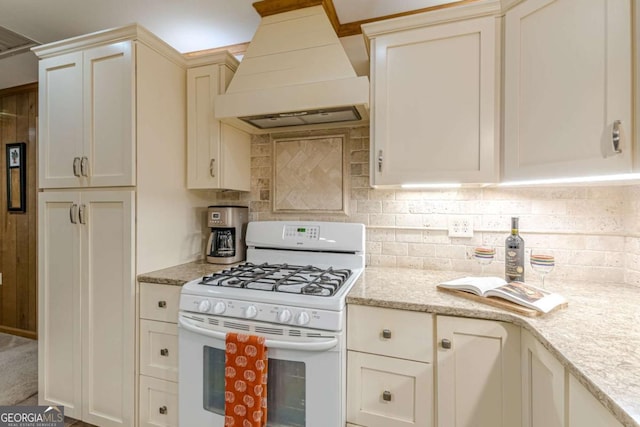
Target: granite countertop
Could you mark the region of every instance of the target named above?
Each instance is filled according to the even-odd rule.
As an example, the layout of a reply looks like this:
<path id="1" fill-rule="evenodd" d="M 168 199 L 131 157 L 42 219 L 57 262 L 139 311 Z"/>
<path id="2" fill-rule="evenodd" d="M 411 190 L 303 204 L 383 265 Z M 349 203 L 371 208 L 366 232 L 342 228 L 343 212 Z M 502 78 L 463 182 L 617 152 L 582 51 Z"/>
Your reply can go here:
<path id="1" fill-rule="evenodd" d="M 625 427 L 640 427 L 640 287 L 621 284 L 575 283 L 558 283 L 547 278 L 547 289 L 565 295 L 569 302 L 568 307 L 533 319 L 437 290 L 436 285 L 440 282 L 469 275 L 469 273 L 433 271 L 398 268 L 368 267 L 357 281 L 347 297 L 347 303 L 428 312 L 437 314 L 506 321 L 526 328 L 605 406 L 609 409 Z"/>
<path id="2" fill-rule="evenodd" d="M 436 290 L 436 285 L 440 282 L 468 275 L 469 273 L 378 267 L 367 267 L 347 297 L 347 303 L 428 312 L 437 314 L 506 321 L 526 328 L 589 390 L 627 427 L 640 427 L 640 288 L 622 284 L 576 283 L 557 283 L 547 278 L 547 288 L 565 296 L 569 302 L 568 307 L 540 317 L 530 318 Z M 137 281 L 180 286 L 191 280 L 233 266 L 208 264 L 204 261 L 198 261 L 139 275 Z"/>
<path id="3" fill-rule="evenodd" d="M 190 281 L 239 264 L 240 263 L 223 265 L 213 264 L 201 260 L 147 273 L 138 275 L 136 279 L 140 282 L 161 284 L 170 285 L 181 286 Z"/>

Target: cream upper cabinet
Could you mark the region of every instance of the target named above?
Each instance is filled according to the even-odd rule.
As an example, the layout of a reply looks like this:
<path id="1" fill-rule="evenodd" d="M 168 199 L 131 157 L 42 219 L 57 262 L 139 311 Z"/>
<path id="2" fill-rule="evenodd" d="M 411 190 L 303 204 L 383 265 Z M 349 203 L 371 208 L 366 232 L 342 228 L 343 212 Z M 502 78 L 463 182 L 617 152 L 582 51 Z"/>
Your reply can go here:
<path id="1" fill-rule="evenodd" d="M 135 318 L 134 289 L 133 231 L 134 191 L 92 191 L 88 192 L 44 192 L 39 195 L 39 382 L 39 403 L 50 405 L 64 405 L 66 415 L 100 426 L 133 426 L 134 398 L 134 379 L 132 370 L 135 347 L 133 322 Z"/>
<path id="2" fill-rule="evenodd" d="M 371 186 L 394 186 L 439 183 L 472 183 L 495 182 L 497 177 L 499 146 L 498 140 L 499 48 L 500 21 L 493 16 L 438 23 L 446 20 L 450 11 L 436 11 L 420 15 L 425 22 L 416 22 L 416 15 L 362 26 L 369 41 L 371 70 Z M 461 14 L 470 6 L 460 6 Z"/>
<path id="3" fill-rule="evenodd" d="M 507 11 L 505 21 L 504 132 L 504 179 L 508 181 L 610 174 L 630 172 L 632 167 L 633 122 L 632 117 L 632 29 L 631 0 L 527 0 Z"/>
<path id="4" fill-rule="evenodd" d="M 436 316 L 437 350 L 437 423 L 437 427 L 473 427 L 477 426 L 510 427 L 521 425 L 521 383 L 519 374 L 520 370 L 520 328 L 503 322 L 442 316 Z"/>
<path id="5" fill-rule="evenodd" d="M 190 189 L 221 189 L 250 191 L 250 135 L 214 118 L 214 106 L 216 97 L 225 91 L 233 73 L 234 60 L 227 54 L 211 59 L 217 63 L 191 67 L 187 71 L 187 109 L 188 169 L 187 182 Z"/>
<path id="6" fill-rule="evenodd" d="M 527 331 L 523 329 L 521 334 L 522 410 L 523 418 L 522 427 L 565 427 L 565 370 L 561 363 Z"/>
<path id="7" fill-rule="evenodd" d="M 40 188 L 102 187 L 135 185 L 135 130 L 133 117 L 135 101 L 134 84 L 135 79 L 134 70 L 135 44 L 130 40 L 47 58 L 40 61 L 39 70 L 40 125 L 39 134 Z"/>

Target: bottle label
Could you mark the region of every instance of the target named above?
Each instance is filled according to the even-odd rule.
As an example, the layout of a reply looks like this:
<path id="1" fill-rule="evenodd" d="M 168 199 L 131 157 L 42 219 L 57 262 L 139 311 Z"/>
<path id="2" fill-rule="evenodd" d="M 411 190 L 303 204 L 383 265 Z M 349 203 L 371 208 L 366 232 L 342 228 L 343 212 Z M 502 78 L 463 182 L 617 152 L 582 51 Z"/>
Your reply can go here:
<path id="1" fill-rule="evenodd" d="M 524 251 L 515 249 L 507 249 L 505 256 L 505 273 L 507 281 L 524 281 Z"/>

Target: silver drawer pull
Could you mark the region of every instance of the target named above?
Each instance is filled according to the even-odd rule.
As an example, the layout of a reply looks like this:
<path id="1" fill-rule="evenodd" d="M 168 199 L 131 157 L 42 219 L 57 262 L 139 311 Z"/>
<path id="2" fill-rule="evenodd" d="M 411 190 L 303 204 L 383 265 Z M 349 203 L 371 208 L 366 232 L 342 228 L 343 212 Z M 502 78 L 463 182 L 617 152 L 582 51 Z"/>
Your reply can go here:
<path id="1" fill-rule="evenodd" d="M 73 224 L 77 224 L 78 222 L 78 205 L 74 203 L 74 204 L 71 205 L 69 213 L 70 217 L 70 222 Z"/>
<path id="2" fill-rule="evenodd" d="M 215 165 L 215 158 L 212 158 L 210 161 L 209 170 L 210 168 L 210 175 L 215 178 L 215 169 L 214 171 Z"/>
<path id="3" fill-rule="evenodd" d="M 86 205 L 84 204 L 79 205 L 78 214 L 79 222 L 82 224 L 86 224 L 86 220 L 85 213 Z"/>
<path id="4" fill-rule="evenodd" d="M 158 307 L 161 308 L 166 308 L 167 305 L 166 301 L 158 301 Z"/>
<path id="5" fill-rule="evenodd" d="M 620 127 L 621 125 L 621 121 L 619 120 L 615 120 L 613 124 L 612 139 L 613 149 L 616 154 L 618 154 L 622 153 L 620 146 L 621 135 L 621 131 Z"/>
<path id="6" fill-rule="evenodd" d="M 388 329 L 384 329 L 382 332 L 382 337 L 385 339 L 390 339 L 392 336 L 392 334 L 390 330 Z"/>
<path id="7" fill-rule="evenodd" d="M 165 406 L 163 406 L 159 408 L 159 413 L 163 415 L 167 414 L 167 407 Z"/>
<path id="8" fill-rule="evenodd" d="M 74 157 L 73 162 L 73 172 L 74 176 L 79 177 L 80 177 L 80 167 L 81 161 L 79 157 Z"/>
<path id="9" fill-rule="evenodd" d="M 448 339 L 442 339 L 441 342 L 442 348 L 445 349 L 451 349 L 452 345 L 451 341 Z"/>
<path id="10" fill-rule="evenodd" d="M 81 159 L 80 166 L 81 175 L 85 177 L 88 177 L 88 158 L 85 156 L 84 155 Z"/>
<path id="11" fill-rule="evenodd" d="M 387 402 L 390 402 L 392 399 L 392 395 L 390 391 L 386 390 L 385 390 L 382 395 L 382 399 Z"/>
<path id="12" fill-rule="evenodd" d="M 161 349 L 160 352 L 161 356 L 163 356 L 167 357 L 169 354 L 169 350 L 167 349 Z"/>

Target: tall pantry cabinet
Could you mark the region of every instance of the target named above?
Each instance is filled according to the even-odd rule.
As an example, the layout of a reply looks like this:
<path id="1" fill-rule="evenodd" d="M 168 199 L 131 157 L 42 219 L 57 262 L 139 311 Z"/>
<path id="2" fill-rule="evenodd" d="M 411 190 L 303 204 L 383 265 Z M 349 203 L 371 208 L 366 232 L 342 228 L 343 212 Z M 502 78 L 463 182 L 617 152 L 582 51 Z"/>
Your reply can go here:
<path id="1" fill-rule="evenodd" d="M 41 46 L 34 50 L 40 59 L 40 85 L 39 138 L 40 142 L 39 201 L 39 404 L 65 405 L 65 415 L 100 426 L 132 426 L 136 424 L 136 274 L 191 261 L 201 257 L 204 212 L 208 201 L 186 190 L 186 68 L 183 58 L 170 47 L 140 26 L 132 25 Z"/>

